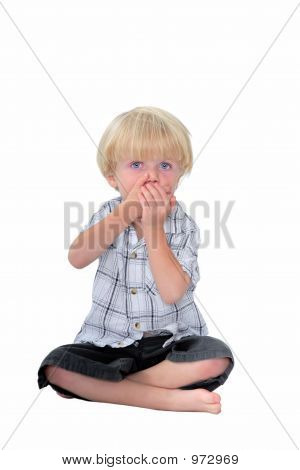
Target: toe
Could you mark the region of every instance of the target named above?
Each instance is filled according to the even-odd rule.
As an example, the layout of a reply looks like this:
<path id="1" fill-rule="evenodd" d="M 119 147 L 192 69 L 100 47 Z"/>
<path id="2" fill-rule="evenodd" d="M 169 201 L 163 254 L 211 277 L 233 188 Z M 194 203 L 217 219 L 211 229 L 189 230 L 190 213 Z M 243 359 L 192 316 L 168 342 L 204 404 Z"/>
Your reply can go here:
<path id="1" fill-rule="evenodd" d="M 216 393 L 212 392 L 213 394 L 214 399 L 214 403 L 220 403 L 221 399 L 220 395 Z"/>
<path id="2" fill-rule="evenodd" d="M 221 412 L 221 405 L 218 403 L 214 403 L 216 404 L 210 404 L 209 406 L 209 410 L 211 413 L 218 414 Z"/>

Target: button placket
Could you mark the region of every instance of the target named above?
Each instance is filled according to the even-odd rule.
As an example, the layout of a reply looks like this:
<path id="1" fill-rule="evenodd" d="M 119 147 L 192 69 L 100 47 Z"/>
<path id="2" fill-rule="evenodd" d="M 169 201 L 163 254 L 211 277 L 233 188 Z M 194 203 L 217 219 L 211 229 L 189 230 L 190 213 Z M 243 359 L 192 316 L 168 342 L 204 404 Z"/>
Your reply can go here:
<path id="1" fill-rule="evenodd" d="M 134 324 L 134 328 L 137 330 L 138 330 L 142 327 L 141 326 L 140 322 L 135 322 Z M 137 347 L 139 346 L 139 341 L 136 341 L 132 344 Z"/>
<path id="2" fill-rule="evenodd" d="M 139 242 L 131 249 L 133 250 L 129 255 L 128 257 L 132 260 L 137 259 L 138 255 L 136 251 L 140 242 Z M 140 331 L 141 327 L 141 323 L 140 322 L 136 322 L 133 324 L 133 328 L 138 331 Z M 135 287 L 131 287 L 130 290 L 129 290 L 132 295 L 136 295 L 138 293 L 138 289 Z M 138 341 L 135 341 L 133 344 L 134 346 L 138 346 L 139 345 Z M 138 299 L 133 301 L 135 305 L 135 302 L 139 300 Z"/>
<path id="3" fill-rule="evenodd" d="M 137 258 L 137 254 L 136 251 L 133 251 L 129 256 L 130 259 L 135 259 Z M 137 289 L 135 288 L 131 288 L 130 291 L 132 295 L 133 293 L 133 295 L 137 294 Z"/>

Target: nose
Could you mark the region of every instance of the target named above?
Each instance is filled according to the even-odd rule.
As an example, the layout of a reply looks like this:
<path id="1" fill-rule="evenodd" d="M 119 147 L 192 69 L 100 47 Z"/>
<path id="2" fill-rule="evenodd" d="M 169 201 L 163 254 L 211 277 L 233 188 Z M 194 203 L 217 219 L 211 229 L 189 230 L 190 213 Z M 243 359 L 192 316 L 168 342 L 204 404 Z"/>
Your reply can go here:
<path id="1" fill-rule="evenodd" d="M 159 179 L 157 171 L 155 169 L 151 169 L 149 170 L 148 171 L 148 176 L 149 174 L 148 180 L 154 182 L 156 181 L 159 182 Z"/>

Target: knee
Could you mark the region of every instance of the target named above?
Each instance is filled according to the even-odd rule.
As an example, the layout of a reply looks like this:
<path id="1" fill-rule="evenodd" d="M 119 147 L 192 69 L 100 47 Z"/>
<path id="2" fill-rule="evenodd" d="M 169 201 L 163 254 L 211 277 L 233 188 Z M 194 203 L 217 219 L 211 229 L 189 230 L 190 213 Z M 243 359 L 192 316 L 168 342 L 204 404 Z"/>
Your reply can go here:
<path id="1" fill-rule="evenodd" d="M 55 385 L 61 385 L 63 381 L 64 375 L 64 369 L 54 365 L 49 365 L 44 368 L 44 372 L 46 377 L 49 382 Z"/>
<path id="2" fill-rule="evenodd" d="M 230 358 L 226 357 L 221 357 L 223 358 L 217 358 L 211 359 L 207 365 L 207 371 L 209 371 L 211 377 L 216 377 L 222 374 L 227 368 L 230 363 Z"/>
<path id="3" fill-rule="evenodd" d="M 217 375 L 219 375 L 223 373 L 227 368 L 229 365 L 231 361 L 229 357 L 224 357 L 222 358 L 218 358 L 216 359 L 216 363 Z"/>

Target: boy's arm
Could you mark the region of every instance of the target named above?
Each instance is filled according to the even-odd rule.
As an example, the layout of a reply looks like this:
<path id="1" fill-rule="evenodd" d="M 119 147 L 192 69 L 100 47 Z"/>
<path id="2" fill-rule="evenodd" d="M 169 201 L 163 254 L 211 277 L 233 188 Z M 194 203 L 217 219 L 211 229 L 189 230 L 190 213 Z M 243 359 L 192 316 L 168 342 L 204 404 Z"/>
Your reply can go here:
<path id="1" fill-rule="evenodd" d="M 190 277 L 182 268 L 180 264 L 174 255 L 167 242 L 166 236 L 163 227 L 153 230 L 150 228 L 144 231 L 144 239 L 145 239 L 148 251 L 148 255 L 151 271 L 162 299 L 169 304 L 174 303 L 181 299 L 188 287 L 191 281 Z"/>
<path id="2" fill-rule="evenodd" d="M 126 207 L 126 200 L 117 205 L 110 214 L 83 232 L 81 232 L 71 245 L 69 249 L 68 259 L 72 266 L 79 269 L 84 268 L 97 259 L 113 242 L 116 237 L 131 223 L 129 215 L 129 212 Z"/>

